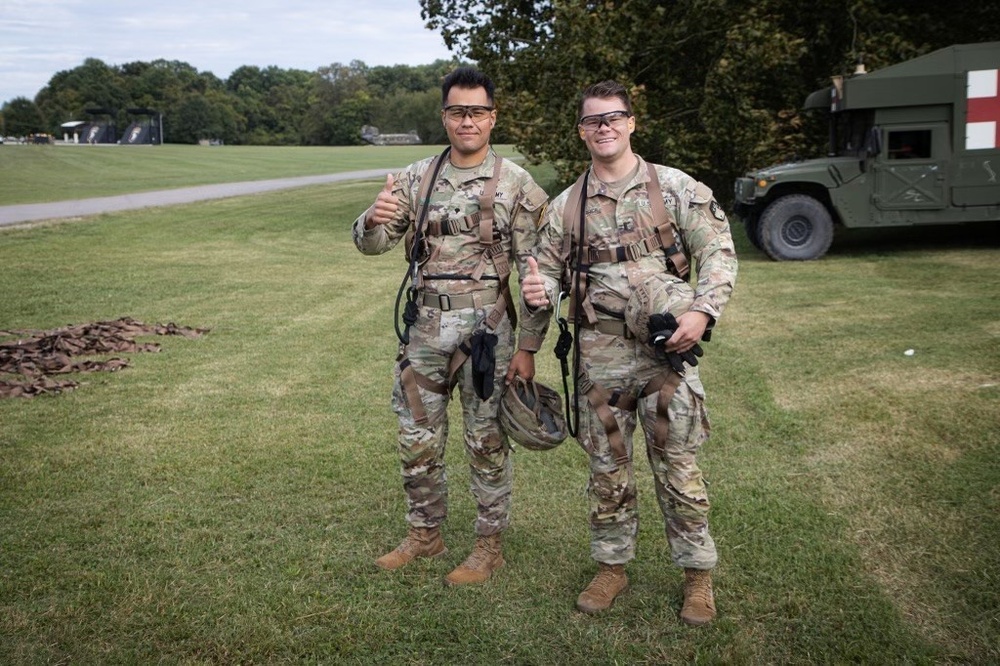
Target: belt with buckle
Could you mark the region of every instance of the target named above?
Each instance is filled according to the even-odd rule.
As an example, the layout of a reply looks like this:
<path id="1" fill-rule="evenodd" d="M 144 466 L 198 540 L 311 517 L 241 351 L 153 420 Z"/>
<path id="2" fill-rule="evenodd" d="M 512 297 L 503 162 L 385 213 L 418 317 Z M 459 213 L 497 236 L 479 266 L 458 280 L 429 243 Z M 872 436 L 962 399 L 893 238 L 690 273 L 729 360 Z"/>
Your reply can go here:
<path id="1" fill-rule="evenodd" d="M 631 339 L 635 337 L 624 321 L 609 319 L 599 319 L 596 324 L 592 324 L 585 320 L 580 323 L 580 327 L 588 329 L 595 330 L 602 334 L 619 336 L 627 339 Z"/>
<path id="2" fill-rule="evenodd" d="M 423 293 L 421 301 L 424 306 L 435 308 L 446 311 L 490 305 L 496 303 L 499 298 L 499 291 L 488 292 L 483 291 L 454 295 L 439 293 Z"/>

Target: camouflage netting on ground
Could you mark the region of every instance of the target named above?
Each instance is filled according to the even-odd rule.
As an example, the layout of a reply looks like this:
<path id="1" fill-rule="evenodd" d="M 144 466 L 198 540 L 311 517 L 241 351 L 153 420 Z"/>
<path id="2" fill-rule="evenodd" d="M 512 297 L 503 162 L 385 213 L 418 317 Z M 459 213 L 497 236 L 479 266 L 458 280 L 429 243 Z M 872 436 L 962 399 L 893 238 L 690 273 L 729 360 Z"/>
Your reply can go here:
<path id="1" fill-rule="evenodd" d="M 113 354 L 124 352 L 159 352 L 160 344 L 135 342 L 134 337 L 153 335 L 181 335 L 187 338 L 198 338 L 210 330 L 179 326 L 173 323 L 163 324 L 147 324 L 127 317 L 116 320 L 68 326 L 48 331 L 14 330 L 0 330 L 0 337 L 19 337 L 14 341 L 0 343 L 0 399 L 11 397 L 31 397 L 44 393 L 57 393 L 78 387 L 79 383 L 72 380 L 57 380 L 49 376 L 83 372 L 116 371 L 129 365 L 129 359 L 114 357 L 104 360 L 76 359 L 80 356 Z"/>

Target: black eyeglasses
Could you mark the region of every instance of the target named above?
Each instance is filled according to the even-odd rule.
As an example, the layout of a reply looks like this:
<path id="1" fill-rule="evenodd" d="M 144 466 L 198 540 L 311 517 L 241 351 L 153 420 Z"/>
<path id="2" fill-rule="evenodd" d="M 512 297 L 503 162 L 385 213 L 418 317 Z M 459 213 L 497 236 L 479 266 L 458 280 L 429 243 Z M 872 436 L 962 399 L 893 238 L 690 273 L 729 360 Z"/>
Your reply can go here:
<path id="1" fill-rule="evenodd" d="M 619 125 L 628 119 L 630 115 L 627 111 L 621 110 L 617 110 L 604 113 L 585 116 L 580 119 L 579 124 L 584 130 L 591 131 L 595 131 L 605 124 L 610 126 Z"/>
<path id="2" fill-rule="evenodd" d="M 443 108 L 443 112 L 448 119 L 455 121 L 462 121 L 467 115 L 475 122 L 480 122 L 489 117 L 494 108 L 490 106 L 472 105 L 452 105 Z"/>

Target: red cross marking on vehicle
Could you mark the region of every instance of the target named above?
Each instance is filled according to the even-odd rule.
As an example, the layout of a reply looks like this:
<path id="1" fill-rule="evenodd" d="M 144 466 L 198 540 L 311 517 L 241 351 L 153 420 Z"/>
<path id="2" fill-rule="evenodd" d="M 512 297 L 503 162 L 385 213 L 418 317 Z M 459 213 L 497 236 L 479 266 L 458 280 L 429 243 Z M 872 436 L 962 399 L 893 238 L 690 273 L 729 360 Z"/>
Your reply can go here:
<path id="1" fill-rule="evenodd" d="M 1000 69 L 968 71 L 967 75 L 966 149 L 987 149 L 1000 147 Z"/>

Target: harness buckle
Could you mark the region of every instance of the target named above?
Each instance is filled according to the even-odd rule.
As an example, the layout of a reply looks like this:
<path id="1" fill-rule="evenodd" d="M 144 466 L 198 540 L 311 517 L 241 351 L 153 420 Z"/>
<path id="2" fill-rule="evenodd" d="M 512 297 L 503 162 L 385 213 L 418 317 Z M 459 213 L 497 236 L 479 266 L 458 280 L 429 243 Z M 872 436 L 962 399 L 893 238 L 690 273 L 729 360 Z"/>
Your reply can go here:
<path id="1" fill-rule="evenodd" d="M 627 256 L 630 261 L 637 261 L 645 255 L 645 246 L 644 242 L 640 240 L 625 247 L 625 251 Z"/>
<path id="2" fill-rule="evenodd" d="M 449 311 L 451 308 L 451 300 L 449 294 L 438 294 L 439 309 L 442 311 Z"/>

